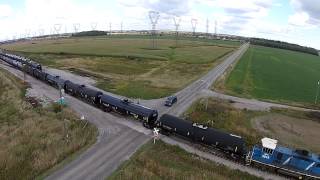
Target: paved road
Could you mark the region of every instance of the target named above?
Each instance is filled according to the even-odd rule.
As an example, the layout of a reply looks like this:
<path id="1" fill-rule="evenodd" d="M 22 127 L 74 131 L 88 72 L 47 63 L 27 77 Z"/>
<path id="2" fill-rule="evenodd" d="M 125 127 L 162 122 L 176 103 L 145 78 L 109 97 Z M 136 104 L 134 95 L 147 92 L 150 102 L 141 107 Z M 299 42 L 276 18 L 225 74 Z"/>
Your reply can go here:
<path id="1" fill-rule="evenodd" d="M 199 93 L 203 90 L 209 89 L 214 81 L 225 72 L 228 67 L 234 63 L 245 53 L 249 46 L 249 44 L 243 44 L 241 47 L 232 54 L 227 57 L 222 63 L 215 67 L 204 76 L 196 81 L 192 83 L 182 90 L 176 93 L 178 100 L 178 102 L 171 107 L 170 108 L 163 106 L 164 100 L 164 99 L 146 101 L 142 101 L 151 107 L 155 108 L 159 111 L 159 115 L 160 114 L 168 113 L 174 115 L 179 116 L 189 108 L 192 103 L 198 99 L 200 95 Z"/>
<path id="2" fill-rule="evenodd" d="M 93 107 L 81 102 L 73 97 L 67 96 L 67 101 L 70 107 L 80 114 L 84 115 L 87 119 L 97 126 L 99 130 L 99 134 L 98 141 L 78 158 L 57 171 L 50 175 L 47 179 L 102 179 L 111 174 L 123 161 L 127 159 L 143 144 L 151 138 L 151 131 L 142 127 L 140 123 L 132 120 L 128 120 L 123 117 L 113 114 L 105 113 Z M 199 93 L 210 88 L 212 83 L 232 64 L 236 62 L 245 52 L 250 44 L 244 44 L 236 51 L 228 57 L 219 65 L 214 68 L 203 77 L 189 85 L 184 89 L 176 93 L 179 99 L 177 104 L 170 108 L 163 106 L 164 99 L 150 100 L 142 100 L 141 104 L 158 109 L 160 115 L 166 113 L 172 114 L 178 116 L 188 109 L 191 104 L 204 94 Z M 239 164 L 233 164 L 226 160 L 217 157 L 211 154 L 204 153 L 189 146 L 185 142 L 163 136 L 161 137 L 166 143 L 177 145 L 186 150 L 197 154 L 202 157 L 213 160 L 225 165 L 229 166 L 234 169 L 238 169 L 266 179 L 278 179 L 278 176 L 262 173 L 256 169 L 246 168 Z M 32 88 L 37 90 L 42 95 L 47 96 L 51 99 L 58 99 L 58 91 L 51 87 L 29 76 L 27 81 L 32 85 Z M 65 78 L 70 77 L 77 79 L 81 82 L 86 82 L 91 83 L 90 79 L 81 79 L 84 77 L 74 77 L 75 75 L 69 75 L 65 73 L 61 73 Z M 21 72 L 0 64 L 0 66 L 15 74 L 21 78 L 22 74 Z"/>

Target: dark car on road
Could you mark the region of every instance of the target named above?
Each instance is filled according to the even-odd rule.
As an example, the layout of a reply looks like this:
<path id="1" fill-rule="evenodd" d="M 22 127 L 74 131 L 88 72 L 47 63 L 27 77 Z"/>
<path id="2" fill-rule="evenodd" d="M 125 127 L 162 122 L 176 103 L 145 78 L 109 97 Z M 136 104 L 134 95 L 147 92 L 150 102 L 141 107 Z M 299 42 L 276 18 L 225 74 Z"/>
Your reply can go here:
<path id="1" fill-rule="evenodd" d="M 177 102 L 177 97 L 175 96 L 170 96 L 166 99 L 165 104 L 165 106 L 169 106 L 170 107 L 175 103 Z"/>

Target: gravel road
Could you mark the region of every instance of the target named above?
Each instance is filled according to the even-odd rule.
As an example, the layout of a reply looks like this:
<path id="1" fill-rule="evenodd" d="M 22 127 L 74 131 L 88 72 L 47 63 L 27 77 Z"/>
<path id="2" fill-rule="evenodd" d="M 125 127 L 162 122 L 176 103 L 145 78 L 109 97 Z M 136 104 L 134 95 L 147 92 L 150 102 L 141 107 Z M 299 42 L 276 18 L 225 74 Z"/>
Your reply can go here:
<path id="1" fill-rule="evenodd" d="M 279 108 L 296 110 L 301 111 L 320 111 L 306 108 L 296 107 L 287 105 L 277 104 L 278 103 L 265 102 L 254 99 L 249 99 L 243 98 L 227 95 L 212 91 L 213 90 L 205 89 L 207 90 L 202 90 L 202 91 L 199 96 L 204 97 L 214 97 L 220 99 L 230 100 L 234 102 L 234 106 L 241 109 L 245 108 L 250 110 L 265 111 L 269 111 L 272 107 Z"/>

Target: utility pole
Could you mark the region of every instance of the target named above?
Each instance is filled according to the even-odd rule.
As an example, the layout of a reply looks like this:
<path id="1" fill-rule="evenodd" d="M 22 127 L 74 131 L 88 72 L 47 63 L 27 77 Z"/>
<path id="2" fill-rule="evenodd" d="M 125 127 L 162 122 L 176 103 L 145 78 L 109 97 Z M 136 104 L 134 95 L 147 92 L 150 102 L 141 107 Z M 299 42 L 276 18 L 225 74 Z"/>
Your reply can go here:
<path id="1" fill-rule="evenodd" d="M 317 91 L 316 89 L 315 103 L 316 105 L 317 101 L 319 92 L 320 82 L 320 80 L 318 80 L 317 85 L 317 89 L 316 87 Z"/>

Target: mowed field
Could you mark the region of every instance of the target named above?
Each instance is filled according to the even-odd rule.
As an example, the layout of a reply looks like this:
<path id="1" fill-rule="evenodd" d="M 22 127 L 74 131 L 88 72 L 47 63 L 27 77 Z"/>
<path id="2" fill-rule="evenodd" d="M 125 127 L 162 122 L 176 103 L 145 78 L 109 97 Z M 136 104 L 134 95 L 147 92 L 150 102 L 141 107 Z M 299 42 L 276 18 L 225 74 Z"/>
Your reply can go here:
<path id="1" fill-rule="evenodd" d="M 257 46 L 251 46 L 244 56 L 240 60 L 234 69 L 227 78 L 224 85 L 217 85 L 218 89 L 222 89 L 231 94 L 241 96 L 287 103 L 291 104 L 296 103 L 304 105 L 309 105 L 314 104 L 317 87 L 317 83 L 320 78 L 320 57 L 308 54 L 297 52 L 279 49 Z"/>
<path id="2" fill-rule="evenodd" d="M 70 109 L 66 108 L 58 112 L 59 106 L 45 107 L 47 108 L 39 107 L 33 108 L 25 99 L 26 86 L 18 79 L 4 70 L 0 69 L 0 157 L 0 179 L 6 180 L 27 179 L 34 179 L 47 173 L 50 169 L 59 165 L 68 157 L 82 150 L 95 142 L 97 131 L 95 127 L 89 123 L 85 126 L 86 122 L 80 120 Z"/>
<path id="3" fill-rule="evenodd" d="M 126 162 L 115 172 L 108 178 L 109 180 L 128 179 L 136 180 L 145 179 L 151 180 L 172 179 L 195 180 L 202 179 L 237 180 L 241 179 L 246 180 L 254 180 L 261 179 L 243 172 L 236 170 L 232 170 L 225 166 L 217 164 L 208 160 L 203 159 L 195 155 L 188 153 L 179 147 L 166 144 L 161 141 L 157 141 L 155 145 L 152 141 L 148 143 L 141 148 Z"/>
<path id="4" fill-rule="evenodd" d="M 231 52 L 240 45 L 238 42 L 212 40 L 210 41 L 180 40 L 177 48 L 174 39 L 158 39 L 156 49 L 151 49 L 151 40 L 147 38 L 129 38 L 83 37 L 79 38 L 21 42 L 0 47 L 10 50 L 16 51 L 35 60 L 47 66 L 71 71 L 83 75 L 92 77 L 96 79 L 98 87 L 108 91 L 129 97 L 146 99 L 163 97 L 171 94 L 184 87 L 188 84 L 207 72 L 224 58 L 223 57 Z"/>
<path id="5" fill-rule="evenodd" d="M 235 108 L 232 102 L 211 98 L 209 98 L 207 110 L 206 107 L 206 99 L 201 99 L 193 104 L 192 106 L 184 115 L 188 119 L 194 122 L 200 123 L 215 128 L 234 134 L 239 135 L 245 138 L 248 145 L 251 146 L 260 142 L 261 138 L 268 137 L 279 140 L 279 143 L 292 148 L 305 149 L 318 154 L 320 153 L 320 140 L 319 142 L 320 134 L 319 130 L 320 128 L 320 112 L 304 112 L 289 110 L 277 109 L 273 109 L 269 112 L 242 110 Z"/>

